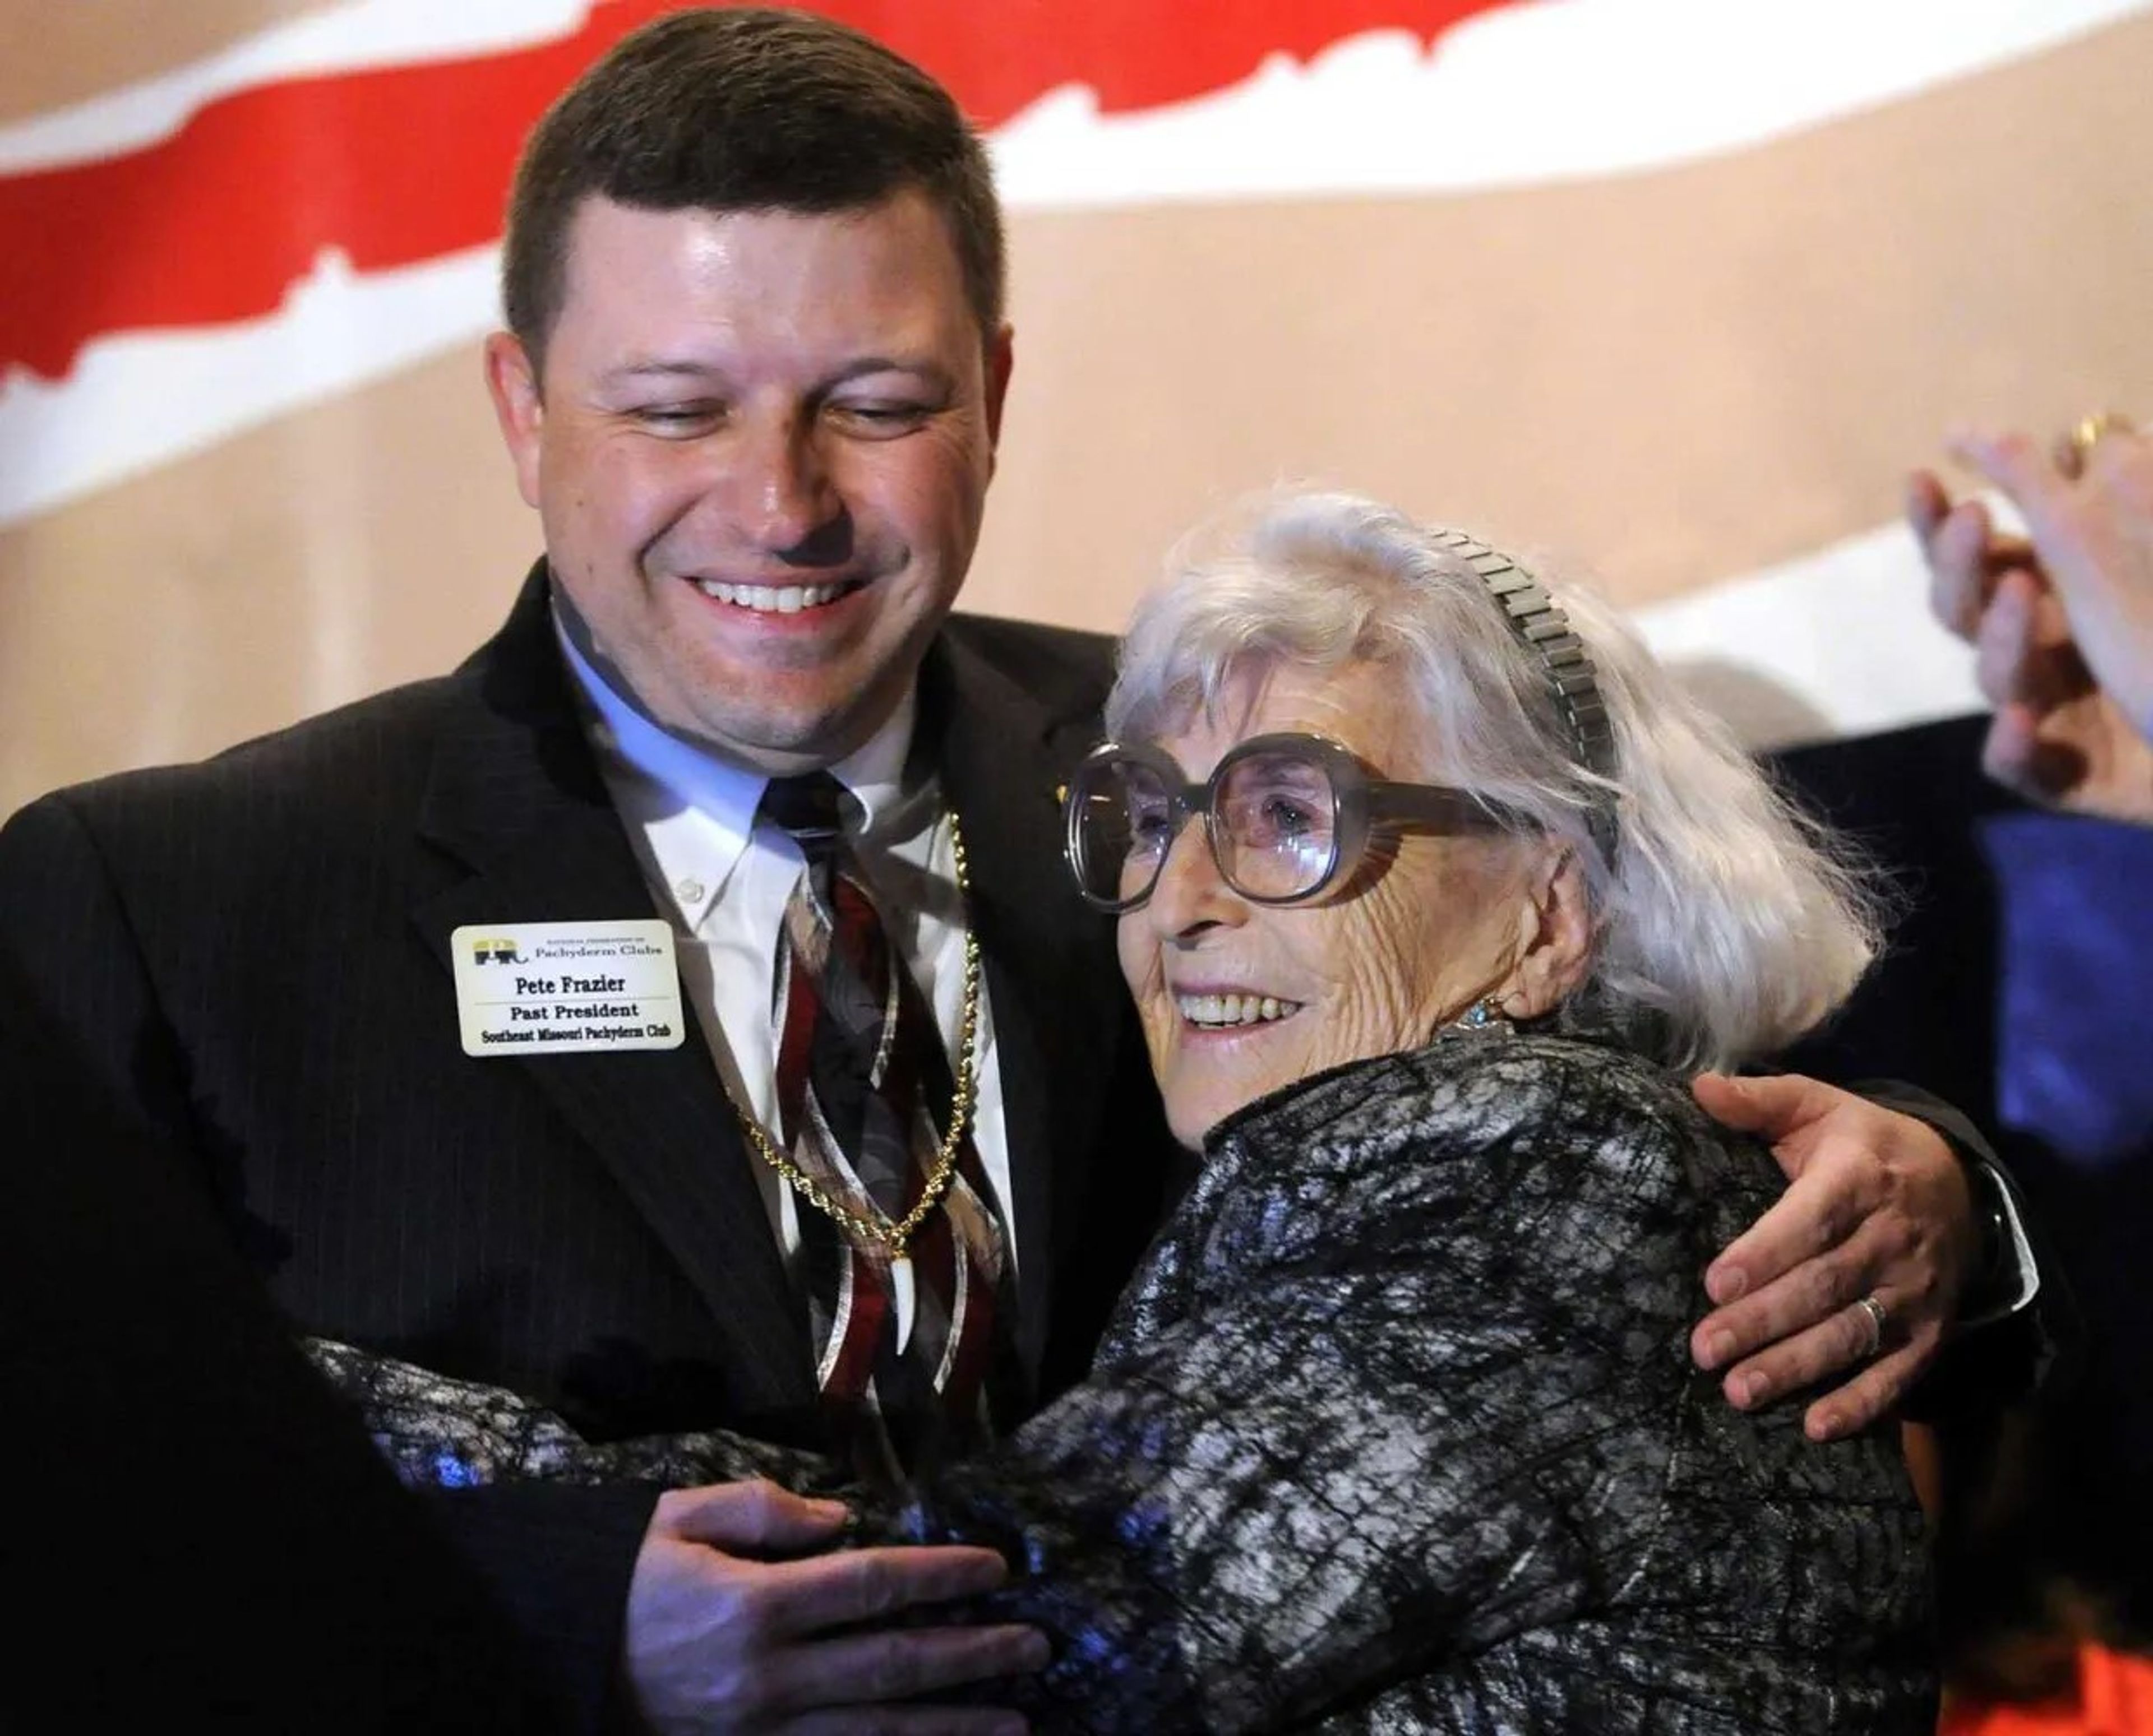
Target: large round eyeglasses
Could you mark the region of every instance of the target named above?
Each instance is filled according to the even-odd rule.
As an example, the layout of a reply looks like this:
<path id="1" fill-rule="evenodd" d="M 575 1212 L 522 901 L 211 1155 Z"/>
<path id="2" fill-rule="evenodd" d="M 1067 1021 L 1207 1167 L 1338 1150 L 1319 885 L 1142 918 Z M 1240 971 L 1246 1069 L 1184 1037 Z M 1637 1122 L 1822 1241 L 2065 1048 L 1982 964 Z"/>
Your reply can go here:
<path id="1" fill-rule="evenodd" d="M 1359 862 L 1372 831 L 1414 828 L 1449 832 L 1497 830 L 1505 824 L 1499 808 L 1468 793 L 1440 786 L 1375 779 L 1348 749 L 1320 736 L 1295 733 L 1261 735 L 1240 743 L 1223 756 L 1206 782 L 1191 784 L 1170 756 L 1154 746 L 1106 743 L 1087 757 L 1068 786 L 1065 803 L 1066 855 L 1082 896 L 1097 908 L 1117 913 L 1140 906 L 1150 897 L 1183 825 L 1200 812 L 1211 854 L 1226 885 L 1252 903 L 1285 906 L 1312 899 Z"/>

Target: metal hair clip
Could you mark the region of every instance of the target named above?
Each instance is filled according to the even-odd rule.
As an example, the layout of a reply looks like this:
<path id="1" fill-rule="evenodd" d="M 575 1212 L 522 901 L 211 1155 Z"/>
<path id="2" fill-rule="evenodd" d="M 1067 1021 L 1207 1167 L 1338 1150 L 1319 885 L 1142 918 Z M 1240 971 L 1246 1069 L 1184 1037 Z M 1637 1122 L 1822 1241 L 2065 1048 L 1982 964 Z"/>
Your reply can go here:
<path id="1" fill-rule="evenodd" d="M 1570 736 L 1573 757 L 1580 767 L 1599 776 L 1611 776 L 1615 767 L 1614 733 L 1591 657 L 1565 613 L 1532 574 L 1507 556 L 1459 530 L 1438 529 L 1431 534 L 1438 546 L 1463 559 L 1483 580 L 1520 642 L 1537 656 L 1545 668 L 1554 699 Z M 1594 809 L 1590 825 L 1605 855 L 1611 859 L 1616 840 L 1615 815 L 1611 803 Z"/>

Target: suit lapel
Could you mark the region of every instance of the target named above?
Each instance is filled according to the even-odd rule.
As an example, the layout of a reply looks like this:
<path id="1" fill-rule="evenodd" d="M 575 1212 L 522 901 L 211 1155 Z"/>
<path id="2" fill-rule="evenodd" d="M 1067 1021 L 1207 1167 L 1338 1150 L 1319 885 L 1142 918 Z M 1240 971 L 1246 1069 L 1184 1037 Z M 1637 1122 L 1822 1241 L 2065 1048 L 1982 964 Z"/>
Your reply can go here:
<path id="1" fill-rule="evenodd" d="M 1011 1171 L 1019 1269 L 1019 1348 L 1027 1373 L 1036 1380 L 1052 1323 L 1050 1311 L 1060 1235 L 1079 1217 L 1074 1207 L 1088 1182 L 1087 1160 L 1098 1148 L 1122 993 L 1105 920 L 1085 907 L 1068 884 L 1061 860 L 1058 786 L 1097 735 L 1094 714 L 1056 715 L 981 657 L 944 635 L 923 670 L 921 727 L 940 767 L 945 797 L 962 818 L 971 863 L 971 906 L 985 958 Z"/>
<path id="2" fill-rule="evenodd" d="M 461 924 L 646 918 L 658 913 L 583 735 L 552 630 L 543 563 L 532 572 L 503 632 L 466 667 L 481 695 L 466 730 L 443 737 L 421 817 L 421 835 L 466 865 L 469 877 L 414 909 L 414 922 L 445 970 L 451 969 L 449 935 Z M 810 1413 L 816 1402 L 807 1325 L 786 1278 L 733 1113 L 724 1095 L 699 1028 L 677 1049 L 499 1058 L 471 1064 L 519 1068 L 598 1155 L 705 1297 L 732 1352 L 730 1368 L 742 1408 L 755 1412 Z"/>

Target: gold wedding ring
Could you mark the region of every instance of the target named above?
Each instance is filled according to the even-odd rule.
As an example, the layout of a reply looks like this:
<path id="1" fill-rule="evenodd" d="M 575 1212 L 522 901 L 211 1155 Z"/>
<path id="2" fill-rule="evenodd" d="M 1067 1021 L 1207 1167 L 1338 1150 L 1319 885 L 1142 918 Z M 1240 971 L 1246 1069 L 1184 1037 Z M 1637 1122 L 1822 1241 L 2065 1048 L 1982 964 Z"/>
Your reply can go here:
<path id="1" fill-rule="evenodd" d="M 2074 480 L 2081 475 L 2093 449 L 2104 436 L 2112 434 L 2135 434 L 2137 426 L 2130 418 L 2120 413 L 2105 411 L 2084 416 L 2056 440 L 2054 456 L 2057 468 L 2065 477 Z"/>

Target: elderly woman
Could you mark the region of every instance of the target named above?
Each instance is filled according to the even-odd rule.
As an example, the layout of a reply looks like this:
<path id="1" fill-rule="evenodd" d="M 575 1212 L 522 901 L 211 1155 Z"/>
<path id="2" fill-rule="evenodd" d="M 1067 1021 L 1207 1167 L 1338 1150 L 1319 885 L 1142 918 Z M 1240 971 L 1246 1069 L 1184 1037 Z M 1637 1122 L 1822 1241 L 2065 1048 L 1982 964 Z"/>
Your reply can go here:
<path id="1" fill-rule="evenodd" d="M 1026 1570 L 993 1604 L 1056 1637 L 1056 1661 L 1022 1693 L 1038 1724 L 1094 1730 L 1926 1730 L 1934 1720 L 1921 1520 L 1891 1439 L 1806 1443 L 1798 1408 L 1734 1412 L 1686 1351 L 1703 1266 L 1781 1185 L 1769 1155 L 1698 1113 L 1682 1074 L 1774 1049 L 1828 1013 L 1865 969 L 1876 932 L 1855 883 L 1620 626 L 1583 597 L 1554 598 L 1503 555 L 1360 499 L 1319 494 L 1275 501 L 1228 547 L 1191 560 L 1137 615 L 1100 747 L 1067 792 L 1068 855 L 1082 895 L 1118 916 L 1120 953 L 1176 1135 L 1204 1155 L 1199 1178 L 1126 1294 L 1090 1378 L 981 1459 L 939 1471 L 900 1509 L 861 1502 L 868 1533 L 997 1543 Z M 545 1418 L 495 1410 L 495 1454 L 521 1472 L 693 1480 L 762 1470 L 806 1485 L 812 1463 L 712 1436 L 590 1448 Z M 376 1427 L 421 1469 L 447 1388 L 376 1385 Z"/>

